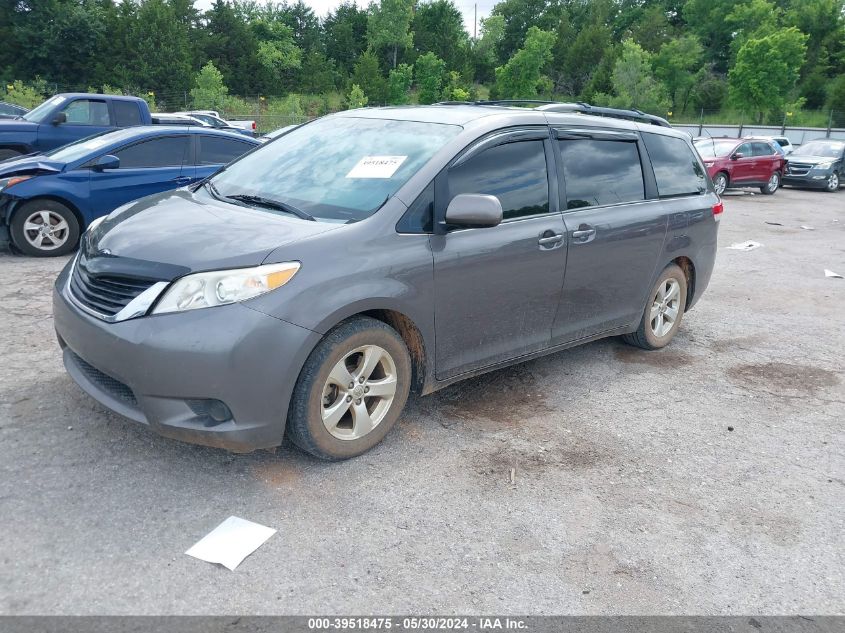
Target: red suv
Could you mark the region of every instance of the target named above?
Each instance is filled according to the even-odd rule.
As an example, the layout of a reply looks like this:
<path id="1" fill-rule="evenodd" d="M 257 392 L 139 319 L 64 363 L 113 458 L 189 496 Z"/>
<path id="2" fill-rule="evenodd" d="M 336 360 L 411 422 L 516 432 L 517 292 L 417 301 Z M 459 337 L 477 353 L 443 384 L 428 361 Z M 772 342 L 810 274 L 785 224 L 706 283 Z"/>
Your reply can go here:
<path id="1" fill-rule="evenodd" d="M 786 161 L 768 140 L 752 140 L 721 137 L 722 138 L 698 138 L 694 144 L 702 158 L 715 187 L 717 193 L 721 195 L 725 190 L 746 187 L 759 187 L 763 194 L 771 195 L 779 188 Z"/>

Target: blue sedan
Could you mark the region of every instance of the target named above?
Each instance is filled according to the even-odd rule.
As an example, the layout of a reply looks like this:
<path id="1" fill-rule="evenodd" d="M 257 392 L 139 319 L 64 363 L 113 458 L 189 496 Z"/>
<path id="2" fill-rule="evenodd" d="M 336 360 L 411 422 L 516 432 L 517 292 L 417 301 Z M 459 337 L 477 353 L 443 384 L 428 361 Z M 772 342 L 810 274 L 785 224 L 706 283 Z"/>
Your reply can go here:
<path id="1" fill-rule="evenodd" d="M 145 196 L 189 185 L 202 180 L 259 144 L 257 140 L 238 134 L 203 128 L 146 126 L 117 130 L 90 137 L 43 154 L 25 156 L 0 162 L 0 242 L 10 240 L 20 252 L 35 256 L 53 256 L 65 254 L 74 249 L 82 232 L 95 219 L 105 215 L 123 204 Z"/>

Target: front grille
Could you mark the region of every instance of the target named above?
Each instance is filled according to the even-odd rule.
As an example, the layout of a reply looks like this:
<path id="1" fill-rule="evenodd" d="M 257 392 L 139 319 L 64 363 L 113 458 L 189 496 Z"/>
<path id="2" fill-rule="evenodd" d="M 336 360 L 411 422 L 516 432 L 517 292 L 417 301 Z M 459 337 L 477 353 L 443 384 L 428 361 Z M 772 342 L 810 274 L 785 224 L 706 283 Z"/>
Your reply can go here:
<path id="1" fill-rule="evenodd" d="M 71 352 L 73 359 L 77 365 L 89 380 L 117 399 L 132 407 L 137 407 L 137 400 L 133 392 L 128 386 L 95 368 L 77 355 Z"/>
<path id="2" fill-rule="evenodd" d="M 75 299 L 84 306 L 102 315 L 109 316 L 114 316 L 135 298 L 156 282 L 140 279 L 114 275 L 92 275 L 79 260 L 73 270 L 70 289 Z"/>
<path id="3" fill-rule="evenodd" d="M 790 162 L 787 168 L 787 174 L 790 175 L 801 176 L 805 175 L 812 169 L 813 165 L 809 164 L 794 163 Z"/>

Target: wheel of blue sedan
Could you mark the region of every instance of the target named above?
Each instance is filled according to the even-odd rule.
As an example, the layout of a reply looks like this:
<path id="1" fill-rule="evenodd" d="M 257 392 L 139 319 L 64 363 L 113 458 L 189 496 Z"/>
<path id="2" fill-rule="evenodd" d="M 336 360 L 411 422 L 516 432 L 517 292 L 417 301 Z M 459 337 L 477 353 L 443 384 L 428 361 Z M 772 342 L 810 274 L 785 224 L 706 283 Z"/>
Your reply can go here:
<path id="1" fill-rule="evenodd" d="M 16 210 L 10 225 L 11 238 L 15 246 L 26 255 L 46 257 L 63 255 L 73 250 L 78 242 L 80 231 L 79 223 L 74 213 L 66 206 L 56 201 L 44 199 L 29 201 Z"/>
<path id="2" fill-rule="evenodd" d="M 367 317 L 359 317 L 343 323 L 328 333 L 311 354 L 297 382 L 288 417 L 287 434 L 294 444 L 320 458 L 335 460 L 349 458 L 362 454 L 380 442 L 396 422 L 407 400 L 411 376 L 410 358 L 404 342 L 397 332 L 383 322 Z"/>

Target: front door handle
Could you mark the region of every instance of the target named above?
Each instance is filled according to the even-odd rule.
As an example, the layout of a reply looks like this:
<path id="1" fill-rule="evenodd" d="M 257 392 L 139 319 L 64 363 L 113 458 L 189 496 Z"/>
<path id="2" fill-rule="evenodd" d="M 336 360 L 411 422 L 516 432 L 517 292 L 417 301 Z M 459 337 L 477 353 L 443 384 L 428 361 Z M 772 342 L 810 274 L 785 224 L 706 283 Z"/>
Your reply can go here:
<path id="1" fill-rule="evenodd" d="M 538 244 L 542 246 L 550 246 L 558 244 L 562 242 L 564 238 L 564 234 L 555 233 L 551 230 L 547 230 L 540 236 L 538 240 Z"/>
<path id="2" fill-rule="evenodd" d="M 596 233 L 596 229 L 585 225 L 581 225 L 578 230 L 573 231 L 572 236 L 573 240 L 580 242 L 586 242 L 590 240 Z"/>

